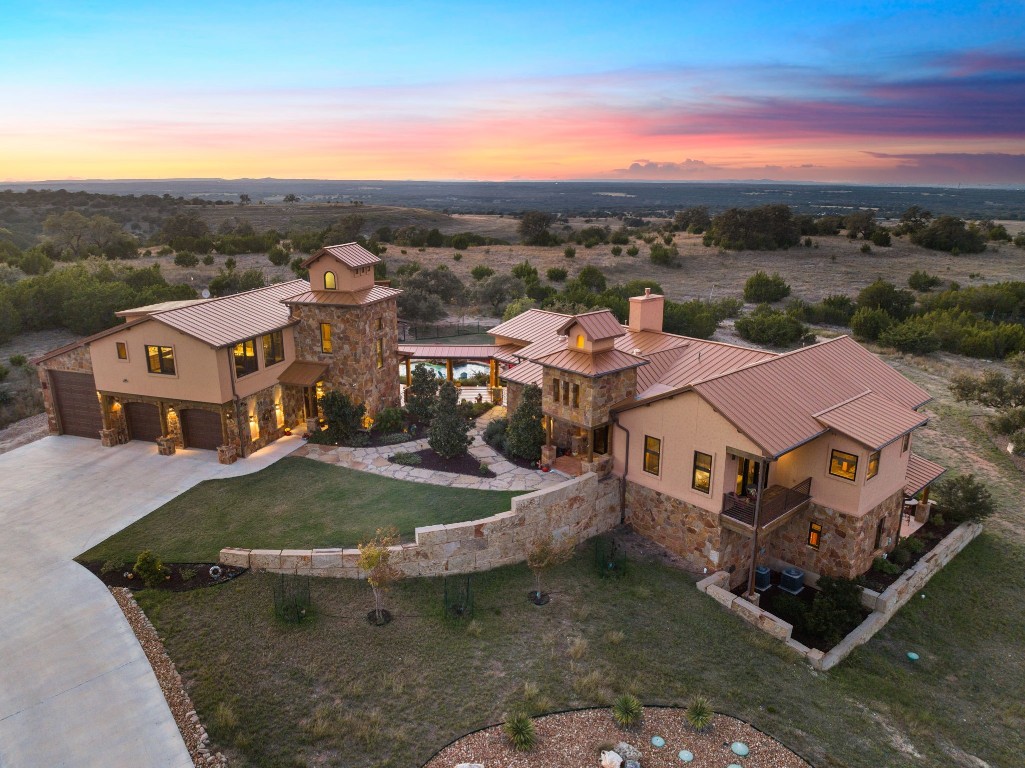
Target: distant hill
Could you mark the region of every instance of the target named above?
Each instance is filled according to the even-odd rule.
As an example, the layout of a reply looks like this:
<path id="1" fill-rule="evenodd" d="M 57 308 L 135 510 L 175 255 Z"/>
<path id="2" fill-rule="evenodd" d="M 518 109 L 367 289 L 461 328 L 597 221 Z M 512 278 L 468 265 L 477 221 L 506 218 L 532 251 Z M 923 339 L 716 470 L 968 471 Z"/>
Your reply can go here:
<path id="1" fill-rule="evenodd" d="M 535 209 L 570 215 L 593 215 L 625 213 L 651 215 L 704 204 L 714 212 L 733 207 L 749 207 L 769 203 L 786 203 L 797 212 L 816 214 L 840 213 L 861 208 L 875 208 L 881 218 L 897 216 L 913 204 L 939 214 L 950 214 L 972 219 L 1025 219 L 1025 192 L 1021 189 L 864 186 L 850 185 L 785 183 L 766 181 L 715 183 L 680 182 L 670 183 L 607 181 L 529 182 L 344 181 L 266 178 L 262 179 L 183 179 L 52 181 L 0 184 L 0 190 L 55 189 L 125 195 L 150 194 L 221 201 L 237 201 L 240 194 L 248 194 L 253 202 L 281 202 L 287 194 L 296 194 L 305 202 L 347 202 L 356 200 L 369 204 L 416 207 L 455 213 L 512 213 Z"/>

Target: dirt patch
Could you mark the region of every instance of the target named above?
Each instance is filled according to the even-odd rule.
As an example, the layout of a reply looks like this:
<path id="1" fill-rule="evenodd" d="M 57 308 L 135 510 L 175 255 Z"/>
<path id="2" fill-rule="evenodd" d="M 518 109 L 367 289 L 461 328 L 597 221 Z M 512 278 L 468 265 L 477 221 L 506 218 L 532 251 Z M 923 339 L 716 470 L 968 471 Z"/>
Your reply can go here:
<path id="1" fill-rule="evenodd" d="M 42 438 L 49 434 L 48 421 L 45 413 L 39 413 L 10 424 L 0 430 L 0 455 Z"/>

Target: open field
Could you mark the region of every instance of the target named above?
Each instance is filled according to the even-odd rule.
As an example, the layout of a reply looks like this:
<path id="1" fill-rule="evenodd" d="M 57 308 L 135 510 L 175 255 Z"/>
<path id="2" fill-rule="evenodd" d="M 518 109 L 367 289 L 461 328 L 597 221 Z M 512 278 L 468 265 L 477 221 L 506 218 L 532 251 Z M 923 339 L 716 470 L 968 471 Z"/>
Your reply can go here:
<path id="1" fill-rule="evenodd" d="M 511 498 L 518 493 L 482 492 L 395 480 L 300 458 L 286 458 L 259 472 L 236 478 L 203 482 L 80 556 L 83 561 L 103 561 L 113 558 L 133 563 L 139 552 L 150 548 L 167 562 L 217 562 L 220 549 L 231 545 L 267 549 L 353 546 L 373 536 L 377 528 L 396 527 L 403 540 L 411 541 L 416 526 L 458 522 L 485 517 L 510 509 Z"/>

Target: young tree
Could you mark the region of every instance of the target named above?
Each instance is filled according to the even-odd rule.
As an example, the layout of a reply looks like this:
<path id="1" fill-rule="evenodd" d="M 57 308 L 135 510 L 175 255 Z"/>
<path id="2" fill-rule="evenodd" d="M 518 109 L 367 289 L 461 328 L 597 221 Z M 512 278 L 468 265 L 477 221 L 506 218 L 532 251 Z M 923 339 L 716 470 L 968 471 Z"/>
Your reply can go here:
<path id="1" fill-rule="evenodd" d="M 745 284 L 744 291 L 745 302 L 758 303 L 777 302 L 790 295 L 791 288 L 777 272 L 770 275 L 763 271 L 758 271 L 749 277 Z"/>
<path id="2" fill-rule="evenodd" d="M 458 391 L 452 383 L 446 381 L 441 385 L 434 408 L 429 434 L 429 445 L 439 455 L 448 460 L 465 454 L 472 440 L 469 436 L 470 422 L 457 410 L 458 398 Z"/>
<path id="3" fill-rule="evenodd" d="M 535 539 L 530 546 L 527 555 L 527 564 L 535 577 L 535 591 L 532 596 L 536 603 L 540 604 L 542 597 L 542 577 L 544 573 L 554 567 L 567 561 L 572 557 L 573 547 L 565 542 L 556 542 L 551 532 L 546 532 Z"/>
<path id="4" fill-rule="evenodd" d="M 984 485 L 977 480 L 973 474 L 944 479 L 937 484 L 936 491 L 941 501 L 941 509 L 945 520 L 955 523 L 967 521 L 981 521 L 993 513 L 995 508 L 992 495 Z"/>
<path id="5" fill-rule="evenodd" d="M 439 382 L 434 370 L 421 363 L 413 368 L 410 385 L 405 389 L 405 403 L 407 411 L 414 420 L 422 424 L 430 422 L 438 392 Z"/>
<path id="6" fill-rule="evenodd" d="M 507 433 L 507 447 L 510 455 L 529 461 L 539 461 L 541 454 L 541 448 L 544 444 L 546 437 L 542 422 L 543 415 L 541 389 L 536 385 L 531 384 L 524 388 L 520 403 L 510 418 Z"/>
<path id="7" fill-rule="evenodd" d="M 333 390 L 325 393 L 320 402 L 324 418 L 327 423 L 327 437 L 331 440 L 337 442 L 349 439 L 361 428 L 366 409 L 364 403 L 356 403 L 346 394 Z"/>
<path id="8" fill-rule="evenodd" d="M 554 238 L 548 230 L 554 220 L 554 215 L 540 211 L 528 211 L 523 214 L 519 227 L 519 232 L 525 245 L 551 245 Z"/>
<path id="9" fill-rule="evenodd" d="M 375 600 L 374 623 L 381 626 L 387 622 L 383 606 L 384 596 L 396 582 L 402 578 L 403 573 L 390 563 L 391 547 L 398 544 L 398 534 L 395 528 L 383 529 L 378 528 L 373 538 L 358 544 L 360 554 L 356 566 L 366 575 L 367 583 L 371 586 Z"/>
<path id="10" fill-rule="evenodd" d="M 503 321 L 507 321 L 537 306 L 536 302 L 528 296 L 524 296 L 510 302 L 506 307 L 502 317 Z"/>

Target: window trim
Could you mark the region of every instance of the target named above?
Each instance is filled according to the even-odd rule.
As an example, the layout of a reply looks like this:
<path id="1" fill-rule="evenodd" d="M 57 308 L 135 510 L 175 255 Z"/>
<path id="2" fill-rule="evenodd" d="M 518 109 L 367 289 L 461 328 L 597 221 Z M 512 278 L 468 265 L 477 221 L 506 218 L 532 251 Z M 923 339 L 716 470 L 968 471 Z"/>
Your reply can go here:
<path id="1" fill-rule="evenodd" d="M 660 476 L 661 465 L 662 439 L 645 434 L 643 445 L 643 455 L 642 468 L 644 472 L 657 476 Z M 649 469 L 648 461 L 649 455 L 654 457 L 656 470 L 653 471 Z M 649 441 L 654 441 L 656 444 L 654 448 L 649 448 Z"/>
<path id="2" fill-rule="evenodd" d="M 329 270 L 325 271 L 323 280 L 324 284 L 324 290 L 337 290 L 337 279 L 336 275 L 333 271 Z"/>
<path id="3" fill-rule="evenodd" d="M 708 495 L 711 495 L 713 460 L 713 456 L 695 449 L 692 464 L 692 490 Z M 699 487 L 697 483 L 697 474 L 699 469 L 698 456 L 707 457 L 707 470 L 702 466 L 699 468 L 703 471 L 707 471 L 707 487 L 703 488 Z"/>
<path id="4" fill-rule="evenodd" d="M 869 454 L 868 461 L 866 467 L 866 482 L 878 475 L 881 459 L 881 450 L 877 450 Z M 875 459 L 875 468 L 873 472 L 873 456 Z"/>
<path id="5" fill-rule="evenodd" d="M 858 455 L 849 453 L 838 449 L 831 449 L 828 473 L 831 476 L 846 480 L 850 482 L 856 482 L 858 466 L 860 458 Z M 840 454 L 853 459 L 854 469 L 852 478 L 845 475 L 837 473 L 833 471 L 834 461 L 836 454 Z"/>
<path id="6" fill-rule="evenodd" d="M 262 336 L 262 343 L 264 358 L 264 366 L 268 367 L 275 365 L 284 361 L 285 357 L 283 338 L 283 331 L 279 330 Z M 273 352 L 275 336 L 280 342 L 279 349 L 280 353 L 280 357 L 274 358 L 268 354 L 268 346 Z M 267 343 L 270 339 L 270 344 Z"/>
<path id="7" fill-rule="evenodd" d="M 333 348 L 332 331 L 330 323 L 322 322 L 320 324 L 320 349 L 322 354 L 332 354 Z"/>
<path id="8" fill-rule="evenodd" d="M 257 355 L 256 338 L 254 337 L 236 343 L 232 345 L 231 352 L 233 360 L 235 376 L 236 380 L 255 373 L 259 371 L 259 360 Z M 236 351 L 241 347 L 244 355 L 240 358 Z M 247 348 L 250 344 L 252 348 L 252 355 L 247 354 Z M 241 369 L 239 363 L 240 359 L 243 361 Z M 251 358 L 252 361 L 251 368 L 248 362 Z"/>
<path id="9" fill-rule="evenodd" d="M 115 341 L 115 347 L 116 359 L 123 362 L 129 362 L 129 355 L 127 342 L 123 341 Z"/>
<path id="10" fill-rule="evenodd" d="M 376 367 L 381 370 L 384 366 L 384 344 L 383 339 L 377 339 L 375 344 L 376 362 Z"/>
<path id="11" fill-rule="evenodd" d="M 822 524 L 812 519 L 809 524 L 807 541 L 807 545 L 813 549 L 818 550 L 820 549 L 822 533 Z"/>
<path id="12" fill-rule="evenodd" d="M 174 346 L 154 345 L 144 345 L 146 357 L 147 373 L 154 375 L 177 376 L 177 371 Z M 151 355 L 149 349 L 157 349 L 157 358 L 159 362 L 160 370 L 153 370 Z M 165 357 L 162 350 L 170 350 L 170 355 L 171 371 L 164 370 Z"/>

